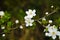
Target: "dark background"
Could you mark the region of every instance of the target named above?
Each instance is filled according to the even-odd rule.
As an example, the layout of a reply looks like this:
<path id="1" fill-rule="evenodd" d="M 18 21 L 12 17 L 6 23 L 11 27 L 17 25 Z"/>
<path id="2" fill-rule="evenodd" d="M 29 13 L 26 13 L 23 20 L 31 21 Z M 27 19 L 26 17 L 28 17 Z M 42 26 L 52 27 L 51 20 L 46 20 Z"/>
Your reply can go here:
<path id="1" fill-rule="evenodd" d="M 36 9 L 36 14 L 37 14 L 36 19 L 38 19 L 44 16 L 46 11 L 48 11 L 50 13 L 51 12 L 56 8 L 60 8 L 60 0 L 0 0 L 0 11 L 8 11 L 10 15 L 11 14 L 12 18 L 10 20 L 14 19 L 15 20 L 15 19 L 19 19 L 20 20 L 20 22 L 22 21 L 23 24 L 23 18 L 21 18 L 25 16 L 25 11 L 27 11 L 28 9 Z M 53 40 L 50 38 L 49 37 L 46 37 L 44 36 L 44 33 L 43 33 L 44 27 L 42 25 L 37 22 L 36 22 L 36 26 L 37 26 L 33 31 L 32 30 L 30 30 L 31 32 L 30 34 L 27 34 L 29 35 L 26 40 L 33 40 L 33 39 L 30 39 L 31 37 L 34 38 L 34 40 Z M 26 32 L 23 30 L 22 32 L 21 29 L 14 30 L 13 32 L 11 32 L 11 34 L 8 35 L 11 35 L 14 34 L 14 36 L 11 38 L 11 36 L 10 36 L 10 39 L 9 39 L 9 37 L 7 37 L 4 39 L 3 40 L 25 40 L 22 38 L 21 37 L 24 36 L 24 32 Z M 52 19 L 54 22 L 53 24 L 59 25 L 60 26 L 60 9 L 56 13 L 51 15 L 52 15 L 47 17 L 47 19 Z M 52 4 L 54 7 L 53 9 L 51 9 Z M 20 13 L 20 17 L 18 13 Z M 58 40 L 58 38 L 56 40 Z M 21 16 L 23 16 L 21 17 Z M 23 12 L 22 11 L 23 11 Z M 23 14 L 22 14 L 23 13 Z M 20 23 L 21 24 L 21 23 Z M 20 39 L 21 38 L 21 39 Z"/>

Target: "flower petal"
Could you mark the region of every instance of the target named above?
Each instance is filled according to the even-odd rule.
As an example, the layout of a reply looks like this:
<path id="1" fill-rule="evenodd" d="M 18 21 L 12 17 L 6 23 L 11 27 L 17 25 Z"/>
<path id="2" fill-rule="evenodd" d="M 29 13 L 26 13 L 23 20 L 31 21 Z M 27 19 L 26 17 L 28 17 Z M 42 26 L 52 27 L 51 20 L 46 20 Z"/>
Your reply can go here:
<path id="1" fill-rule="evenodd" d="M 56 39 L 56 35 L 55 35 L 51 37 L 54 39 Z"/>

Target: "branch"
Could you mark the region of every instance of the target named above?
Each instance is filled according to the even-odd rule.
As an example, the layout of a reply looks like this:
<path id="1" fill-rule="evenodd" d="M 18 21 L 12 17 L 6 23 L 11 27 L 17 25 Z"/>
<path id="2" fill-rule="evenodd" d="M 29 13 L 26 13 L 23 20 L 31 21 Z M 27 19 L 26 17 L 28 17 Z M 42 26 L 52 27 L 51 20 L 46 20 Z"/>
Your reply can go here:
<path id="1" fill-rule="evenodd" d="M 59 8 L 56 8 L 54 11 L 43 17 L 38 19 L 38 20 L 35 21 L 41 20 L 41 19 L 51 15 L 55 13 L 55 11 L 56 13 Z"/>
<path id="2" fill-rule="evenodd" d="M 48 15 L 43 17 L 38 20 L 37 19 L 36 21 L 41 24 L 42 24 L 39 20 L 40 20 L 43 18 L 47 17 L 55 13 L 55 11 L 56 13 L 59 8 L 57 8 L 52 12 L 48 14 Z M 44 25 L 41 26 L 46 27 Z"/>

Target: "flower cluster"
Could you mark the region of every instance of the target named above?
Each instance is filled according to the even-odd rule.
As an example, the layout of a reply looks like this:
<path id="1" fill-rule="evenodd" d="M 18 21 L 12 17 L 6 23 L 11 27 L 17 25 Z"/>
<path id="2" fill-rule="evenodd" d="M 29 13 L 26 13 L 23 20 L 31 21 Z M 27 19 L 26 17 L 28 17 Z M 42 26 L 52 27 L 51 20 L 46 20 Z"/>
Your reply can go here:
<path id="1" fill-rule="evenodd" d="M 36 10 L 34 10 L 28 9 L 30 10 L 26 11 L 26 15 L 27 14 L 24 18 L 25 20 L 26 26 L 32 26 L 34 24 L 32 24 L 34 21 L 32 18 L 37 15 L 35 14 Z"/>
<path id="2" fill-rule="evenodd" d="M 60 36 L 60 31 L 58 31 L 57 27 L 55 25 L 51 26 L 50 25 L 49 23 L 47 27 L 46 25 L 46 29 L 44 29 L 44 32 L 46 32 L 45 35 L 53 38 L 54 39 L 56 39 L 56 36 Z"/>

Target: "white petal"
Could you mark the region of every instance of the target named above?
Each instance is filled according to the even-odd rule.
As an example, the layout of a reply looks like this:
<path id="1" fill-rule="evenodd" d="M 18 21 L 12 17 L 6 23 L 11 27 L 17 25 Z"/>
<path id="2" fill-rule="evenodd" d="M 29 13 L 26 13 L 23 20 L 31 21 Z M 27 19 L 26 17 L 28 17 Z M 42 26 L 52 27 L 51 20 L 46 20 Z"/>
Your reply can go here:
<path id="1" fill-rule="evenodd" d="M 57 35 L 60 36 L 60 32 L 58 30 Z"/>
<path id="2" fill-rule="evenodd" d="M 26 19 L 28 17 L 26 16 L 23 18 Z"/>
<path id="3" fill-rule="evenodd" d="M 46 30 L 45 28 L 43 32 L 46 32 Z"/>
<path id="4" fill-rule="evenodd" d="M 52 23 L 52 20 L 49 20 L 49 23 Z"/>
<path id="5" fill-rule="evenodd" d="M 49 24 L 45 27 L 48 28 L 50 27 L 50 24 Z"/>
<path id="6" fill-rule="evenodd" d="M 32 16 L 36 16 L 36 14 L 32 12 Z"/>
<path id="7" fill-rule="evenodd" d="M 31 26 L 34 24 L 30 23 L 30 27 Z"/>
<path id="8" fill-rule="evenodd" d="M 31 22 L 34 22 L 34 20 L 31 20 Z"/>
<path id="9" fill-rule="evenodd" d="M 42 20 L 46 20 L 46 18 L 42 18 Z"/>
<path id="10" fill-rule="evenodd" d="M 26 11 L 26 15 L 27 14 L 30 12 Z"/>
<path id="11" fill-rule="evenodd" d="M 30 26 L 28 25 L 30 24 L 26 24 L 26 27 Z"/>
<path id="12" fill-rule="evenodd" d="M 25 16 L 24 19 L 26 20 L 31 19 L 30 16 Z"/>
<path id="13" fill-rule="evenodd" d="M 3 37 L 5 37 L 5 34 L 2 34 Z"/>
<path id="14" fill-rule="evenodd" d="M 1 29 L 5 29 L 5 26 L 2 26 Z"/>
<path id="15" fill-rule="evenodd" d="M 47 15 L 48 15 L 48 12 L 44 13 Z"/>
<path id="16" fill-rule="evenodd" d="M 50 37 L 52 35 L 49 33 L 45 33 L 45 35 Z"/>
<path id="17" fill-rule="evenodd" d="M 50 33 L 45 33 L 45 36 L 48 36 L 49 34 Z"/>
<path id="18" fill-rule="evenodd" d="M 29 14 L 28 17 L 30 18 L 34 18 L 32 17 L 34 16 Z"/>
<path id="19" fill-rule="evenodd" d="M 33 16 L 36 16 L 36 14 L 33 14 Z"/>
<path id="20" fill-rule="evenodd" d="M 0 11 L 0 16 L 4 16 L 4 12 L 2 11 Z"/>
<path id="21" fill-rule="evenodd" d="M 20 25 L 20 29 L 23 29 L 23 27 L 24 26 Z"/>
<path id="22" fill-rule="evenodd" d="M 33 11 L 34 12 L 36 12 L 35 8 Z"/>
<path id="23" fill-rule="evenodd" d="M 55 7 L 53 6 L 52 4 L 51 8 Z"/>
<path id="24" fill-rule="evenodd" d="M 48 37 L 52 36 L 50 32 L 48 36 L 50 36 Z"/>
<path id="25" fill-rule="evenodd" d="M 19 23 L 19 20 L 16 20 L 15 22 L 16 24 Z"/>
<path id="26" fill-rule="evenodd" d="M 55 35 L 51 37 L 54 39 L 56 39 L 56 35 Z"/>
<path id="27" fill-rule="evenodd" d="M 32 12 L 31 8 L 30 10 L 29 8 L 29 12 Z"/>

